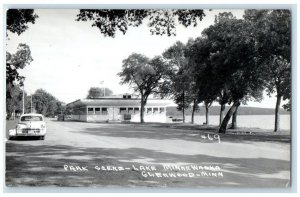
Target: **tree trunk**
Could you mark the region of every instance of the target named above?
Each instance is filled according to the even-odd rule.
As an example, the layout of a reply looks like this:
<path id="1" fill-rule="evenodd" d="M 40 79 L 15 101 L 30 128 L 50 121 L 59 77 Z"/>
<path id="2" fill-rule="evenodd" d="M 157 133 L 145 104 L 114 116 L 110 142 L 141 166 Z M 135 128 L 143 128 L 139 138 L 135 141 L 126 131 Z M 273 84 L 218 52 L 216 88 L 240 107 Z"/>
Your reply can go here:
<path id="1" fill-rule="evenodd" d="M 222 104 L 220 108 L 220 112 L 219 125 L 220 126 L 222 122 L 224 117 L 222 116 L 224 116 L 225 104 Z"/>
<path id="2" fill-rule="evenodd" d="M 185 93 L 183 90 L 183 103 L 182 114 L 183 118 L 182 116 L 183 120 L 183 123 L 185 123 Z"/>
<path id="3" fill-rule="evenodd" d="M 282 96 L 280 94 L 278 95 L 277 96 L 275 111 L 275 123 L 274 132 L 277 132 L 279 129 L 279 110 Z"/>
<path id="4" fill-rule="evenodd" d="M 142 94 L 141 98 L 141 102 L 140 117 L 140 123 L 144 123 L 144 108 L 145 104 L 144 101 L 144 97 Z"/>
<path id="5" fill-rule="evenodd" d="M 208 125 L 209 123 L 209 114 L 208 116 L 209 112 L 209 108 L 208 104 L 205 104 L 206 114 L 206 123 L 204 124 Z"/>
<path id="6" fill-rule="evenodd" d="M 13 112 L 11 113 L 13 121 L 14 120 L 16 119 L 16 110 L 14 105 L 13 108 Z M 11 119 L 11 117 L 8 118 Z"/>
<path id="7" fill-rule="evenodd" d="M 229 121 L 235 110 L 240 104 L 240 102 L 239 101 L 235 101 L 227 113 L 224 119 L 223 120 L 219 130 L 219 133 L 224 133 L 225 135 L 227 127 Z"/>
<path id="8" fill-rule="evenodd" d="M 192 114 L 191 119 L 191 123 L 194 124 L 194 115 L 196 108 L 196 99 L 194 99 L 193 103 Z"/>
<path id="9" fill-rule="evenodd" d="M 230 128 L 232 129 L 236 129 L 237 127 L 237 113 L 238 107 L 236 107 L 234 112 L 232 116 L 232 124 Z"/>

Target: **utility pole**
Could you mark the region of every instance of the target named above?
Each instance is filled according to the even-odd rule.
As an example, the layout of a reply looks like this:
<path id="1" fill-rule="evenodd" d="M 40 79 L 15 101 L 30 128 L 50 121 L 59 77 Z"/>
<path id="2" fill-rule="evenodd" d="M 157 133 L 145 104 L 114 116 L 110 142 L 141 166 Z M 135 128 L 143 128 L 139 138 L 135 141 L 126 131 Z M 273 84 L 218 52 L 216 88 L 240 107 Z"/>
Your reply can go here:
<path id="1" fill-rule="evenodd" d="M 101 86 L 102 84 L 103 91 L 103 95 L 105 98 L 105 90 L 104 81 L 102 81 L 104 80 L 100 81 Z"/>
<path id="2" fill-rule="evenodd" d="M 23 102 L 22 114 L 24 114 L 25 110 L 25 100 L 24 87 L 24 83 L 23 86 L 23 100 L 22 98 Z"/>
<path id="3" fill-rule="evenodd" d="M 32 114 L 32 94 L 31 97 L 31 104 L 30 111 Z"/>
<path id="4" fill-rule="evenodd" d="M 24 114 L 25 110 L 25 95 L 24 86 L 24 82 L 25 78 L 21 78 L 21 82 L 23 87 L 22 94 L 23 94 L 22 97 L 22 114 Z"/>

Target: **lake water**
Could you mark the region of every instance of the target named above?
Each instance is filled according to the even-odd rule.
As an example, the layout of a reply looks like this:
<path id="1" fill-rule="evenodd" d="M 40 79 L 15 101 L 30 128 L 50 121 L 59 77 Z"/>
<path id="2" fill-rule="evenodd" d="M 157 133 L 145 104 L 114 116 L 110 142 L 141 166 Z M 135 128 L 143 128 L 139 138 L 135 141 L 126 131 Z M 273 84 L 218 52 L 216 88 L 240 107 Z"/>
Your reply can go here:
<path id="1" fill-rule="evenodd" d="M 274 129 L 275 116 L 273 115 L 238 115 L 237 118 L 237 126 L 240 127 L 256 128 L 267 129 Z M 290 123 L 291 125 L 290 119 L 290 115 L 286 114 L 288 115 L 280 115 L 280 120 L 279 125 L 280 129 L 289 130 L 290 130 Z M 214 115 L 210 115 L 212 116 L 209 116 L 209 124 L 212 125 L 218 125 L 219 123 L 219 116 Z M 205 121 L 205 116 L 201 116 L 197 115 L 199 116 L 195 116 L 194 120 L 196 124 L 203 124 Z M 186 116 L 186 122 L 190 122 L 191 120 L 191 116 Z M 231 119 L 230 122 L 228 123 L 231 123 Z"/>

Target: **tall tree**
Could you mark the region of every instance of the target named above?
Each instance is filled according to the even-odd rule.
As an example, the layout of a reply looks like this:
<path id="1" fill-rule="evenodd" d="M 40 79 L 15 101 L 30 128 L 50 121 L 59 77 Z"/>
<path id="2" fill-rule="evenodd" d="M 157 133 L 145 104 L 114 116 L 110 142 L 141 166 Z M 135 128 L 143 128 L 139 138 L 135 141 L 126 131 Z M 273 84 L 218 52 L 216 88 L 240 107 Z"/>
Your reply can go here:
<path id="1" fill-rule="evenodd" d="M 76 19 L 78 21 L 93 21 L 92 26 L 97 27 L 104 36 L 114 37 L 118 30 L 124 34 L 126 33 L 129 27 L 137 27 L 144 23 L 148 20 L 151 34 L 156 35 L 162 35 L 166 34 L 169 36 L 176 35 L 176 26 L 180 24 L 186 27 L 191 26 L 197 26 L 200 21 L 202 20 L 205 15 L 203 9 L 180 9 L 176 10 L 172 9 L 122 9 L 81 9 Z"/>
<path id="2" fill-rule="evenodd" d="M 257 56 L 259 61 L 263 64 L 265 64 L 265 73 L 267 81 L 266 88 L 269 95 L 276 92 L 277 101 L 275 107 L 275 119 L 274 132 L 278 131 L 279 127 L 279 109 L 282 98 L 289 99 L 290 89 L 289 87 L 291 83 L 290 79 L 291 69 L 290 58 L 291 60 L 291 17 L 290 10 L 246 10 L 244 16 L 245 20 L 252 22 L 252 27 L 251 31 L 254 36 L 256 40 Z"/>
<path id="3" fill-rule="evenodd" d="M 21 85 L 16 85 L 12 86 L 11 84 L 7 84 L 7 89 L 9 92 L 10 97 L 6 97 L 6 117 L 7 119 L 14 118 L 16 113 L 21 113 L 22 111 L 22 106 L 23 92 L 20 86 Z"/>
<path id="4" fill-rule="evenodd" d="M 62 103 L 52 95 L 46 91 L 42 89 L 37 89 L 33 95 L 32 94 L 33 105 L 36 112 L 48 117 L 52 117 L 59 114 Z"/>
<path id="5" fill-rule="evenodd" d="M 177 105 L 177 109 L 183 112 L 182 113 L 183 122 L 185 122 L 185 111 L 190 105 L 191 99 L 190 94 L 191 80 L 192 78 L 189 71 L 189 67 L 187 65 L 187 60 L 184 54 L 185 49 L 185 45 L 182 42 L 178 41 L 177 42 L 166 50 L 164 51 L 163 56 L 173 67 L 173 69 L 175 73 L 172 73 L 172 79 L 171 83 L 172 85 L 170 88 L 173 95 L 174 100 Z"/>
<path id="6" fill-rule="evenodd" d="M 6 103 L 7 109 L 11 110 L 11 106 L 14 110 L 19 107 L 15 100 L 19 100 L 19 97 L 15 98 L 14 90 L 19 89 L 18 85 L 22 86 L 25 78 L 19 74 L 19 69 L 22 69 L 26 66 L 30 64 L 33 60 L 31 56 L 31 52 L 29 46 L 22 43 L 18 45 L 17 51 L 13 54 L 6 52 Z M 8 32 L 15 33 L 19 35 L 24 32 L 28 29 L 28 23 L 34 24 L 35 20 L 38 16 L 35 14 L 33 9 L 8 9 L 7 12 L 6 31 L 7 39 L 9 39 Z M 15 88 L 16 84 L 18 86 Z"/>
<path id="7" fill-rule="evenodd" d="M 7 20 L 6 24 L 7 30 L 13 33 L 17 33 L 19 35 L 24 32 L 28 29 L 28 23 L 32 23 L 33 24 L 35 23 L 35 19 L 38 18 L 38 15 L 34 13 L 34 10 L 32 9 L 8 9 L 7 12 Z"/>
<path id="8" fill-rule="evenodd" d="M 227 128 L 228 123 L 235 110 L 239 107 L 244 97 L 250 96 L 255 92 L 262 89 L 264 82 L 262 74 L 263 69 L 257 62 L 255 58 L 255 40 L 252 36 L 249 30 L 251 23 L 240 19 L 236 19 L 231 13 L 222 13 L 216 17 L 215 24 L 211 26 L 203 31 L 203 36 L 207 38 L 211 46 L 209 51 L 210 55 L 210 60 L 212 73 L 216 76 L 215 81 L 220 81 L 228 87 L 230 99 L 233 103 L 222 122 L 219 131 L 221 133 L 225 133 Z"/>
<path id="9" fill-rule="evenodd" d="M 273 61 L 270 63 L 269 67 L 270 69 L 268 73 L 269 79 L 266 86 L 267 88 L 267 93 L 270 95 L 276 92 L 276 96 L 275 115 L 275 121 L 274 132 L 278 131 L 279 129 L 279 112 L 280 104 L 282 99 L 288 99 L 291 97 L 289 96 L 290 92 L 289 87 L 291 83 L 290 78 L 290 74 L 291 68 L 290 64 L 291 63 L 286 60 L 279 57 L 274 57 Z M 285 97 L 283 96 L 286 95 Z"/>
<path id="10" fill-rule="evenodd" d="M 175 75 L 172 80 L 172 87 L 171 87 L 174 101 L 177 105 L 177 109 L 180 111 L 182 111 L 182 117 L 184 123 L 185 121 L 185 110 L 189 108 L 190 105 L 193 100 L 194 96 L 192 92 L 191 76 L 189 75 L 188 70 L 184 68 L 180 68 L 178 72 Z"/>
<path id="11" fill-rule="evenodd" d="M 123 60 L 122 71 L 118 74 L 121 78 L 121 84 L 129 84 L 134 90 L 134 91 L 139 93 L 141 97 L 140 122 L 144 124 L 144 107 L 150 94 L 157 94 L 161 93 L 160 89 L 164 89 L 167 81 L 169 81 L 170 73 L 173 72 L 170 65 L 166 63 L 162 57 L 158 56 L 152 59 L 150 59 L 145 56 L 141 54 L 133 53 L 128 58 Z"/>
<path id="12" fill-rule="evenodd" d="M 12 54 L 8 52 L 6 52 L 6 82 L 7 84 L 11 84 L 13 87 L 14 83 L 13 82 L 19 81 L 23 77 L 18 74 L 18 69 L 22 69 L 32 61 L 31 52 L 29 46 L 21 43 L 19 45 L 15 54 Z M 35 14 L 33 9 L 9 9 L 8 11 L 7 9 L 7 14 L 6 29 L 12 33 L 16 33 L 19 35 L 24 32 L 28 29 L 28 23 L 30 23 L 35 24 L 35 19 L 39 17 Z M 8 39 L 8 34 L 7 37 Z"/>
<path id="13" fill-rule="evenodd" d="M 18 70 L 23 68 L 31 63 L 33 60 L 31 56 L 31 52 L 29 46 L 25 44 L 19 44 L 17 51 L 15 54 L 6 53 L 6 84 L 11 84 L 9 85 L 14 86 L 15 83 L 19 83 L 25 78 L 22 76 L 20 76 Z M 9 94 L 9 91 L 7 91 L 7 96 L 11 96 Z"/>
<path id="14" fill-rule="evenodd" d="M 194 85 L 193 92 L 196 93 L 196 97 L 194 97 L 198 103 L 204 102 L 206 113 L 206 124 L 209 124 L 209 108 L 217 97 L 221 87 L 223 86 L 223 81 L 216 75 L 214 71 L 214 66 L 211 64 L 213 56 L 210 52 L 211 44 L 206 37 L 203 37 L 198 38 L 192 43 L 188 46 L 186 51 L 186 55 L 188 59 L 189 69 L 193 76 L 193 81 Z"/>
<path id="15" fill-rule="evenodd" d="M 113 95 L 113 91 L 108 88 L 107 88 L 91 87 L 88 92 L 87 98 L 90 99 L 95 98 L 99 98 L 105 96 L 109 96 Z"/>

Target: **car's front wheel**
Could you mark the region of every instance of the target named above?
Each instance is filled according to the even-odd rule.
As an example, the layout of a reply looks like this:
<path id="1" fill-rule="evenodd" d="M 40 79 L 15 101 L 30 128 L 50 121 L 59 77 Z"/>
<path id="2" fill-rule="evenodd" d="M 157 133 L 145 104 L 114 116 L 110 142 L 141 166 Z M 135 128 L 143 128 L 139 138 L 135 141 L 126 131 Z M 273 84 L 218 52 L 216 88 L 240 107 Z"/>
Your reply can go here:
<path id="1" fill-rule="evenodd" d="M 16 137 L 14 136 L 10 136 L 9 135 L 8 140 L 15 140 Z"/>

